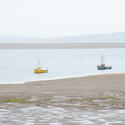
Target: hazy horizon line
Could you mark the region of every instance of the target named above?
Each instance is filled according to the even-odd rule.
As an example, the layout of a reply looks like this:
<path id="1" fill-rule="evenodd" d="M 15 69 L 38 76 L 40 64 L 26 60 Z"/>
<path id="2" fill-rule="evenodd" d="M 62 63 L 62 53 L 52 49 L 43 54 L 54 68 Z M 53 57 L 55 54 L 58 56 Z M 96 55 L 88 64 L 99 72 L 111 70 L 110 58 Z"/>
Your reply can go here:
<path id="1" fill-rule="evenodd" d="M 78 36 L 76 37 L 81 36 L 87 36 L 100 35 L 108 35 L 112 34 L 125 33 L 125 31 L 123 32 L 110 32 L 104 33 L 106 32 L 102 33 L 95 33 L 85 34 L 81 34 L 77 35 L 79 34 L 73 35 L 66 35 L 54 37 L 54 36 L 43 37 L 41 36 L 42 37 L 38 36 L 40 37 L 30 36 L 0 36 L 0 38 L 29 38 L 38 39 L 49 40 L 58 39 L 66 37 L 73 37 Z"/>

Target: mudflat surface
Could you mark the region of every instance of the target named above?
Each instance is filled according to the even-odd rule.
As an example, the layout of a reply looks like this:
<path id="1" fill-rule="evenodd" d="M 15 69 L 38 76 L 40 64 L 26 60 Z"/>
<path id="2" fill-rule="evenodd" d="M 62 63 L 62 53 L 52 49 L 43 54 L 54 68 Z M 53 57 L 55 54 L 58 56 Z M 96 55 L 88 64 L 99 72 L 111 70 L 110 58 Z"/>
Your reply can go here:
<path id="1" fill-rule="evenodd" d="M 74 78 L 61 79 L 57 80 L 42 81 L 32 82 L 21 84 L 1 84 L 0 87 L 0 125 L 6 124 L 7 125 L 11 125 L 16 124 L 20 125 L 25 124 L 30 124 L 37 125 L 35 124 L 44 125 L 53 125 L 51 124 L 58 125 L 81 125 L 85 124 L 86 125 L 91 124 L 89 125 L 108 124 L 117 124 L 124 125 L 125 121 L 124 117 L 125 115 L 125 74 L 108 74 L 106 75 L 95 75 L 86 77 Z"/>

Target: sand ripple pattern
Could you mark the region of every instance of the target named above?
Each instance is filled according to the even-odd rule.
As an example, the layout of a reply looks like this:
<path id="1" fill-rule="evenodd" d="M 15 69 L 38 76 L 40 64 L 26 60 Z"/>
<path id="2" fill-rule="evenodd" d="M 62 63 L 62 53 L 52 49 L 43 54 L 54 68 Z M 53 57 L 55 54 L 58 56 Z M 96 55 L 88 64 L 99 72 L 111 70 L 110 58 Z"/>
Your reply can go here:
<path id="1" fill-rule="evenodd" d="M 52 106 L 42 107 L 29 106 L 27 107 L 17 107 L 9 106 L 5 105 L 7 106 L 1 106 L 0 109 L 0 125 L 117 125 L 124 125 L 125 121 L 125 117 L 124 119 L 125 114 L 125 110 L 86 110 L 73 108 L 71 109 L 57 108 Z"/>

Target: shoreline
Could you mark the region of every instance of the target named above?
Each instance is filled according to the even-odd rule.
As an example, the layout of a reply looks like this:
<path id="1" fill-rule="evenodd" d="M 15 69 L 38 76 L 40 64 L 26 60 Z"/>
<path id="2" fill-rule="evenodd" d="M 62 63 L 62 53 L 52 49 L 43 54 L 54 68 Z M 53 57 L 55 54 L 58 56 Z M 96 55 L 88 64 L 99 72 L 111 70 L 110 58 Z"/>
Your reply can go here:
<path id="1" fill-rule="evenodd" d="M 50 81 L 61 80 L 70 79 L 74 78 L 72 79 L 77 78 L 83 78 L 95 76 L 106 75 L 111 75 L 116 74 L 114 75 L 118 74 L 117 75 L 121 74 L 125 74 L 124 72 L 117 72 L 119 73 L 116 72 L 112 73 L 99 73 L 95 74 L 97 73 L 84 75 L 76 76 L 62 77 L 58 77 L 52 78 L 48 79 L 50 78 L 46 79 L 32 80 L 24 81 L 20 82 L 22 81 L 16 82 L 1 82 L 0 85 L 14 85 L 23 84 L 32 83 L 39 82 Z"/>
<path id="2" fill-rule="evenodd" d="M 77 79 L 89 77 L 98 76 L 112 75 L 120 75 L 125 74 L 125 73 L 120 73 L 122 72 L 117 73 L 116 72 L 112 73 L 104 73 L 90 74 L 82 76 L 78 76 L 64 77 L 60 77 L 47 79 L 39 80 L 33 80 L 29 81 L 21 82 L 21 84 L 33 83 L 38 82 L 45 82 L 43 81 L 47 82 L 45 81 L 51 81 L 62 80 L 73 79 Z"/>
<path id="3" fill-rule="evenodd" d="M 73 82 L 79 80 L 77 81 L 82 80 L 83 80 L 83 81 L 87 79 L 91 79 L 93 83 L 93 80 L 97 81 L 97 82 L 105 82 L 106 79 L 102 79 L 102 81 L 100 78 L 103 77 L 101 78 L 105 77 L 109 78 L 112 77 L 110 78 L 121 77 L 125 78 L 122 76 L 125 76 L 125 73 L 107 73 L 105 74 L 92 74 L 84 76 L 81 76 L 77 77 L 79 76 L 73 77 L 59 78 L 55 79 L 43 80 L 37 80 L 33 81 L 35 80 L 31 81 L 21 82 L 21 84 L 16 83 L 6 84 L 0 84 L 0 87 L 3 86 L 25 86 L 26 84 L 26 86 L 30 85 L 28 86 L 33 85 L 39 85 L 37 84 L 41 85 L 45 85 L 48 84 L 53 85 L 52 83 L 56 84 L 58 83 L 56 82 L 61 82 L 61 83 L 70 81 L 74 83 L 72 84 L 76 84 Z M 111 80 L 115 82 L 114 79 Z M 96 79 L 99 78 L 99 80 L 99 81 Z M 120 78 L 116 79 L 118 80 Z M 59 85 L 60 85 L 62 84 L 57 84 Z M 87 80 L 86 82 L 88 82 Z M 108 82 L 110 82 L 109 80 Z M 122 82 L 124 82 L 123 80 Z M 1 88 L 0 89 L 1 91 Z"/>

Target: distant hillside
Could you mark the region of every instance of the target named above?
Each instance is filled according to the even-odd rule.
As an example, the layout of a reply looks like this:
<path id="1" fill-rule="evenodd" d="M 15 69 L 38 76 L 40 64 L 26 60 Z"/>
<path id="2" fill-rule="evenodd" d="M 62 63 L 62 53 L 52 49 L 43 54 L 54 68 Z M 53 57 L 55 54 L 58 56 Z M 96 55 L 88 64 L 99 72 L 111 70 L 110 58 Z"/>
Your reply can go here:
<path id="1" fill-rule="evenodd" d="M 56 39 L 50 39 L 52 38 L 46 39 L 39 38 L 25 37 L 0 37 L 0 43 L 52 43 L 56 42 L 59 43 L 68 42 L 66 43 L 70 42 L 69 43 L 75 42 L 73 43 L 78 42 L 76 43 L 80 42 L 78 43 L 84 42 L 85 44 L 85 42 L 89 43 L 93 42 L 97 43 L 100 42 L 98 43 L 102 42 L 102 43 L 106 42 L 110 43 L 111 42 L 119 42 L 117 43 L 124 42 L 125 44 L 125 32 L 120 32 L 118 33 L 113 33 L 105 34 L 89 35 L 72 36 L 69 36 Z"/>
<path id="2" fill-rule="evenodd" d="M 74 36 L 63 37 L 55 40 L 58 41 L 78 41 L 83 42 L 81 41 L 86 42 L 92 42 L 90 41 L 95 42 L 102 42 L 100 41 L 105 42 L 113 42 L 111 41 L 116 42 L 125 42 L 125 32 L 119 32 L 121 33 L 116 33 L 102 34 L 92 35 L 88 35 Z"/>

